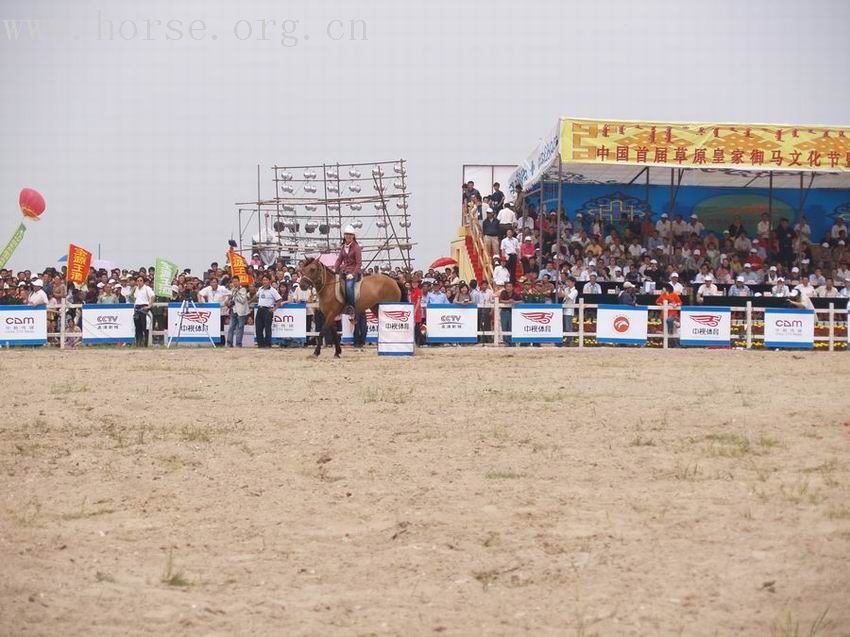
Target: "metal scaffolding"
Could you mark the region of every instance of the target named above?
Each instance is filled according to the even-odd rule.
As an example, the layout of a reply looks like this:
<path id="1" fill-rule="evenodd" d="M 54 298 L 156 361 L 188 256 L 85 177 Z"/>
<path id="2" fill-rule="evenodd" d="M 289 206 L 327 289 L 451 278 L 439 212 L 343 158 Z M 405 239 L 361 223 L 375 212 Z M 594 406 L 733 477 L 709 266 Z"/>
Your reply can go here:
<path id="1" fill-rule="evenodd" d="M 303 258 L 336 251 L 342 240 L 343 229 L 350 223 L 355 229 L 364 254 L 364 268 L 374 266 L 387 270 L 397 267 L 410 268 L 413 244 L 410 233 L 412 223 L 408 205 L 411 194 L 407 189 L 407 167 L 404 159 L 390 161 L 292 166 L 273 166 L 274 198 L 262 198 L 260 167 L 257 167 L 257 200 L 238 203 L 239 235 L 239 250 L 243 253 L 259 253 L 264 262 L 269 263 L 280 257 L 292 264 Z"/>

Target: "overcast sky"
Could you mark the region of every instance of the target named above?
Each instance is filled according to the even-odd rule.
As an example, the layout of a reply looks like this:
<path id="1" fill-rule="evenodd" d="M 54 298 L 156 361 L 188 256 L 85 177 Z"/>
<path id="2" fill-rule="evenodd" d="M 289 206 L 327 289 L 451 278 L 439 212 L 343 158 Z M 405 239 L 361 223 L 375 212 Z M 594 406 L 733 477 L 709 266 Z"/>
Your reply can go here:
<path id="1" fill-rule="evenodd" d="M 0 1 L 0 202 L 0 243 L 4 244 L 20 220 L 16 196 L 22 186 L 38 188 L 49 206 L 41 222 L 31 225 L 10 266 L 37 268 L 54 263 L 73 241 L 125 266 L 138 267 L 161 255 L 196 269 L 222 257 L 229 237 L 237 232 L 235 202 L 255 198 L 257 162 L 263 166 L 265 195 L 270 195 L 267 166 L 403 158 L 409 161 L 415 261 L 421 265 L 446 252 L 458 224 L 458 191 L 463 163 L 518 163 L 561 115 L 662 120 L 850 124 L 850 37 L 850 3 L 845 0 L 705 0 L 628 0 L 488 2 L 382 0 L 280 2 L 203 0 L 192 1 Z M 3 20 L 40 19 L 40 34 L 32 37 L 24 24 L 16 40 Z"/>

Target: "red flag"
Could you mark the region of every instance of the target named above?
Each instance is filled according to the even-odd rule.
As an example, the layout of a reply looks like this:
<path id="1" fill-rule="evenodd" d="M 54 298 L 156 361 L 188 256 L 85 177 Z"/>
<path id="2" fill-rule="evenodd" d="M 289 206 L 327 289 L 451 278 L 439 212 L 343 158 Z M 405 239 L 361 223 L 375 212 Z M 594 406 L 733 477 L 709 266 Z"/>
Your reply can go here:
<path id="1" fill-rule="evenodd" d="M 231 248 L 228 253 L 228 261 L 230 265 L 232 275 L 238 278 L 241 284 L 245 285 L 249 285 L 253 283 L 253 278 L 248 272 L 246 258 Z"/>
<path id="2" fill-rule="evenodd" d="M 91 267 L 92 253 L 74 244 L 69 245 L 66 282 L 80 285 L 86 281 Z"/>

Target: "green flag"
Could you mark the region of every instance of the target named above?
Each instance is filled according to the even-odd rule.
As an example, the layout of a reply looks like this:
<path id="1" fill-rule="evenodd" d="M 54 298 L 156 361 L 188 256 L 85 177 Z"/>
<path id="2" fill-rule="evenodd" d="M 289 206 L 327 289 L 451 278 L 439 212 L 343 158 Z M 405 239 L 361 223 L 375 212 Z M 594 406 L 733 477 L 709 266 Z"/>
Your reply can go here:
<path id="1" fill-rule="evenodd" d="M 4 267 L 13 253 L 21 242 L 24 236 L 27 227 L 22 222 L 18 227 L 5 247 L 0 254 L 0 268 Z"/>
<path id="2" fill-rule="evenodd" d="M 155 263 L 154 292 L 157 297 L 163 297 L 172 298 L 172 284 L 177 274 L 177 265 L 174 263 L 161 258 L 157 258 Z"/>

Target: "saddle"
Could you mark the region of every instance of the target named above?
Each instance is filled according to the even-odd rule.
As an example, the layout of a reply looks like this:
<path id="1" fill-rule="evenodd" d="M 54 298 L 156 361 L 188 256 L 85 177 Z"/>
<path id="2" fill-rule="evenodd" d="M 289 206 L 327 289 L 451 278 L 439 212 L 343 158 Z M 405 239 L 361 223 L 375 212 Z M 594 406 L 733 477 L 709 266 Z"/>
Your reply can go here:
<path id="1" fill-rule="evenodd" d="M 336 295 L 336 299 L 343 305 L 348 305 L 346 299 L 345 288 L 346 278 L 338 274 L 336 276 L 336 283 L 334 287 Z M 355 281 L 354 288 L 354 299 L 352 299 L 352 305 L 356 306 L 357 299 L 359 299 L 359 291 L 363 279 Z"/>

